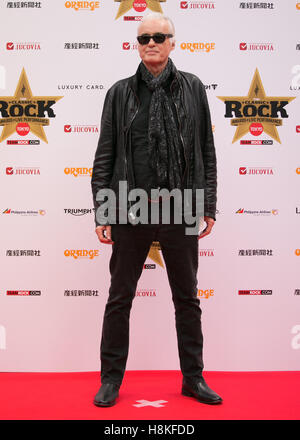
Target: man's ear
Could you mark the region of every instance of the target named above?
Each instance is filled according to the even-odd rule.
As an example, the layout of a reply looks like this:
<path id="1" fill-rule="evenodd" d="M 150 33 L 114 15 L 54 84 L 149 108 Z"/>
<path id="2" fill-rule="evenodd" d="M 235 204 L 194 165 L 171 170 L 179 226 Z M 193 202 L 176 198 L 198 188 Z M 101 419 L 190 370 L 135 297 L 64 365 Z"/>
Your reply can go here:
<path id="1" fill-rule="evenodd" d="M 175 43 L 176 43 L 174 39 L 171 44 L 171 50 L 174 50 L 175 48 Z"/>

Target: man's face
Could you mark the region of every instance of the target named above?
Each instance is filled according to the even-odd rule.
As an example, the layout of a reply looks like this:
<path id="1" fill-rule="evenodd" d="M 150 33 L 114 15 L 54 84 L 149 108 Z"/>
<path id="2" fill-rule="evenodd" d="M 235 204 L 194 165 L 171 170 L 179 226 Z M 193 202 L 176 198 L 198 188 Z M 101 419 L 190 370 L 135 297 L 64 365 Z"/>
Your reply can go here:
<path id="1" fill-rule="evenodd" d="M 145 64 L 158 65 L 162 64 L 167 61 L 170 53 L 175 47 L 175 43 L 171 43 L 170 39 L 166 38 L 165 42 L 161 44 L 155 43 L 152 38 L 148 44 L 144 45 L 138 44 L 138 48 L 139 52 L 141 58 Z M 169 25 L 167 21 L 154 19 L 145 22 L 141 24 L 138 30 L 138 35 L 147 34 L 152 35 L 155 33 L 160 33 L 167 34 L 171 33 Z"/>

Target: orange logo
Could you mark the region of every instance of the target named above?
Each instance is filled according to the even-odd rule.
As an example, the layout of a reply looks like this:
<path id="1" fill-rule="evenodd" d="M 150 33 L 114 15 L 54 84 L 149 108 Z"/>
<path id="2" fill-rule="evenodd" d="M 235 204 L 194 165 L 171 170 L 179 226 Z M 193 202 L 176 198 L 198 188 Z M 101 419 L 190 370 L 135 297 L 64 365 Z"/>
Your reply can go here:
<path id="1" fill-rule="evenodd" d="M 298 168 L 300 167 L 296 168 L 296 173 L 299 174 L 300 174 L 300 168 Z"/>
<path id="2" fill-rule="evenodd" d="M 209 297 L 214 296 L 214 289 L 205 289 L 207 290 L 198 289 L 198 293 L 197 296 L 200 297 L 208 299 Z"/>
<path id="3" fill-rule="evenodd" d="M 68 175 L 70 174 L 74 176 L 74 177 L 83 176 L 92 176 L 92 172 L 93 168 L 65 168 L 64 171 L 64 173 Z"/>
<path id="4" fill-rule="evenodd" d="M 78 250 L 71 249 L 67 249 L 64 251 L 64 255 L 67 257 L 73 257 L 74 259 L 83 258 L 87 258 L 92 259 L 95 257 L 99 256 L 99 250 L 95 250 L 77 249 Z"/>
<path id="5" fill-rule="evenodd" d="M 188 50 L 191 52 L 210 52 L 210 51 L 215 49 L 215 43 L 213 42 L 209 42 L 203 43 L 205 42 L 200 42 L 188 43 L 184 42 L 180 44 L 180 48 L 183 50 Z"/>
<path id="6" fill-rule="evenodd" d="M 65 3 L 65 7 L 67 8 L 71 8 L 77 11 L 80 10 L 88 10 L 93 11 L 97 8 L 99 8 L 99 1 L 66 1 Z"/>
<path id="7" fill-rule="evenodd" d="M 300 3 L 297 3 L 296 5 L 296 9 L 300 10 Z"/>
<path id="8" fill-rule="evenodd" d="M 296 249 L 295 252 L 296 256 L 300 256 L 300 249 Z"/>

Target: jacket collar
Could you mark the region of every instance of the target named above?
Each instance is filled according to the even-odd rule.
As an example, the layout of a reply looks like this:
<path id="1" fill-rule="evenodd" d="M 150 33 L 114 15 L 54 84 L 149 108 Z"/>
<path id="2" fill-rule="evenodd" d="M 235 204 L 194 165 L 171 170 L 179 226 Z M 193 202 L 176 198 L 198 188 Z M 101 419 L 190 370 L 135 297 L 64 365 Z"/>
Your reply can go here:
<path id="1" fill-rule="evenodd" d="M 138 84 L 141 78 L 140 68 L 140 64 L 137 69 L 135 74 L 129 78 L 129 86 L 132 88 L 136 95 L 138 94 Z M 172 74 L 173 79 L 172 77 L 171 90 L 174 86 L 174 89 L 178 88 L 180 79 L 179 73 L 175 65 L 173 63 Z"/>

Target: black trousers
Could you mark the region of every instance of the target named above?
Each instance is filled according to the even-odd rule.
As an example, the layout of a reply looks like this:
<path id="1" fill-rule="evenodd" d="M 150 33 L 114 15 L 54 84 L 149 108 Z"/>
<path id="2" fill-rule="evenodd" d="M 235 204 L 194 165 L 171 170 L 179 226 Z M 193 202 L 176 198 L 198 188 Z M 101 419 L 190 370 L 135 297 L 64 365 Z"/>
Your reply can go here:
<path id="1" fill-rule="evenodd" d="M 203 365 L 202 351 L 203 347 L 203 338 L 201 326 L 201 316 L 200 301 L 197 296 L 198 245 L 199 241 L 197 235 L 185 235 L 185 224 L 139 224 L 134 226 L 129 223 L 112 225 L 112 238 L 114 242 L 110 262 L 111 283 L 109 291 L 109 295 L 104 314 L 100 351 L 101 367 L 101 382 L 121 385 L 125 371 L 129 346 L 129 321 L 132 302 L 135 296 L 137 284 L 142 272 L 152 241 L 159 241 L 165 263 L 175 309 L 175 318 L 181 373 L 193 382 L 197 382 L 202 375 Z"/>

